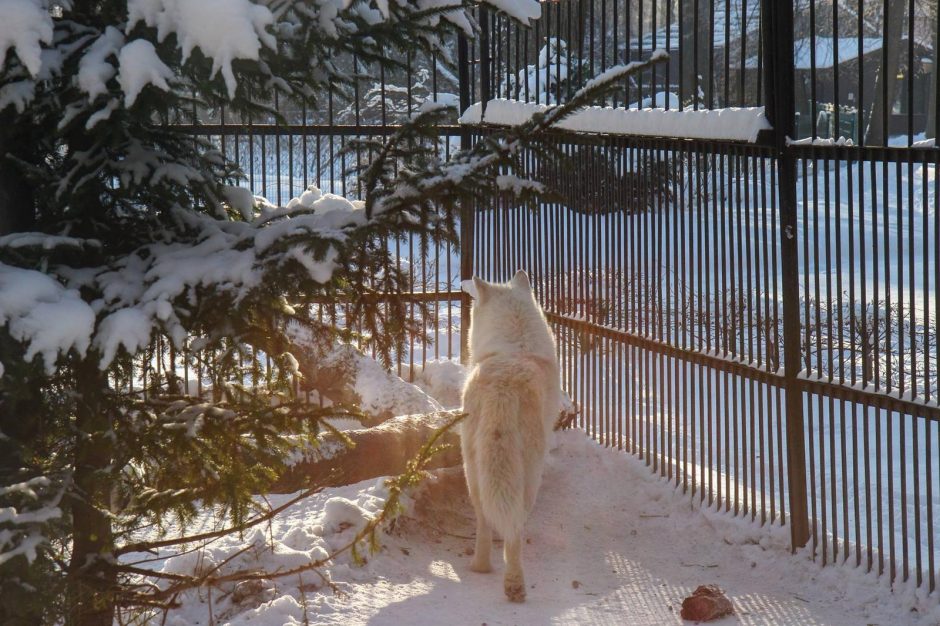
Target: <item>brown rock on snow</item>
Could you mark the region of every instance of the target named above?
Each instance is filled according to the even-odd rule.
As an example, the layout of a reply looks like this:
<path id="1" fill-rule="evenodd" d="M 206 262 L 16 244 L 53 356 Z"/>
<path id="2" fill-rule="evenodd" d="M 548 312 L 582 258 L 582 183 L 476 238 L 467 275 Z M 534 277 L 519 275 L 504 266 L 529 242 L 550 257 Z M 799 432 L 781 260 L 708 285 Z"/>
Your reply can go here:
<path id="1" fill-rule="evenodd" d="M 732 614 L 734 610 L 731 602 L 717 585 L 700 585 L 691 596 L 683 600 L 680 616 L 685 620 L 703 622 L 715 620 Z"/>

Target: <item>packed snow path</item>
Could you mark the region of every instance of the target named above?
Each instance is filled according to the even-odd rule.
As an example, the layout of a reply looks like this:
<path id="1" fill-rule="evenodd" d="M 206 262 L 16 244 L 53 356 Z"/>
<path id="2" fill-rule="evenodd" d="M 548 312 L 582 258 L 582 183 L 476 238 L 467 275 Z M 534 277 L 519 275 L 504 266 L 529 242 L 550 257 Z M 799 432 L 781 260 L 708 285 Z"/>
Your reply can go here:
<path id="1" fill-rule="evenodd" d="M 603 449 L 578 431 L 561 434 L 559 447 L 553 451 L 533 515 L 528 522 L 524 561 L 528 593 L 526 604 L 511 604 L 503 597 L 501 555 L 494 552 L 494 573 L 481 575 L 468 570 L 469 556 L 472 550 L 473 514 L 468 499 L 461 494 L 442 508 L 434 507 L 385 541 L 387 549 L 372 561 L 374 577 L 353 587 L 348 599 L 325 598 L 320 608 L 334 611 L 310 616 L 315 624 L 561 624 L 682 624 L 679 614 L 682 600 L 699 584 L 717 583 L 733 602 L 738 615 L 714 623 L 825 625 L 930 623 L 927 616 L 902 610 L 898 599 L 871 580 L 863 580 L 842 568 L 823 569 L 801 557 L 787 554 L 787 530 L 779 529 L 773 534 L 720 515 L 707 515 L 690 507 L 687 499 L 653 476 L 643 464 L 625 454 Z"/>
<path id="2" fill-rule="evenodd" d="M 459 473 L 428 487 L 429 494 L 418 498 L 390 532 L 382 536 L 382 549 L 361 568 L 344 561 L 330 568 L 329 575 L 346 593 L 338 596 L 325 587 L 306 586 L 302 596 L 296 583 L 283 579 L 255 601 L 229 611 L 214 623 L 253 624 L 493 625 L 593 624 L 641 625 L 680 624 L 680 603 L 698 584 L 718 584 L 732 600 L 737 614 L 715 624 L 892 625 L 940 623 L 937 608 L 925 613 L 905 609 L 903 595 L 889 593 L 884 582 L 845 567 L 821 568 L 803 555 L 789 555 L 786 528 L 764 529 L 721 514 L 691 508 L 690 499 L 655 477 L 640 461 L 620 452 L 604 449 L 577 431 L 560 434 L 558 448 L 552 451 L 536 507 L 528 523 L 524 560 L 528 594 L 525 604 L 512 604 L 503 597 L 500 542 L 494 548 L 494 573 L 477 575 L 467 568 L 472 548 L 473 514 Z M 376 480 L 329 490 L 290 510 L 271 529 L 271 541 L 317 549 L 302 537 L 339 544 L 340 538 L 328 530 L 345 527 L 325 502 L 341 496 L 348 508 L 357 502 L 366 515 L 376 506 Z M 166 623 L 209 624 L 206 603 L 193 597 Z M 226 606 L 226 598 L 216 599 L 216 611 Z"/>

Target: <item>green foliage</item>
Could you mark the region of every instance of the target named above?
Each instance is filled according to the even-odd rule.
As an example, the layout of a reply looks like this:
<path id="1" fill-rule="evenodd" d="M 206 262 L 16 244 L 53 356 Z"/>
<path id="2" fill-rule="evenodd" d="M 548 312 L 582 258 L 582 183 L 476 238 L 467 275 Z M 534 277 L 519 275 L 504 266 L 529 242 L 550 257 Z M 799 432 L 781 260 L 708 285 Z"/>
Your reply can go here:
<path id="1" fill-rule="evenodd" d="M 28 182 L 17 202 L 0 208 L 20 212 L 19 220 L 38 236 L 0 241 L 0 267 L 35 270 L 76 291 L 95 315 L 90 345 L 60 352 L 54 363 L 27 357 L 29 344 L 0 312 L 0 486 L 40 479 L 43 489 L 0 493 L 0 507 L 10 507 L 22 516 L 0 528 L 0 552 L 13 555 L 0 563 L 0 623 L 108 620 L 115 607 L 140 607 L 171 603 L 173 597 L 113 560 L 124 553 L 191 541 L 186 528 L 200 509 L 213 508 L 236 532 L 259 513 L 257 498 L 281 473 L 293 450 L 313 444 L 327 417 L 358 417 L 355 407 L 311 405 L 296 395 L 296 331 L 303 329 L 308 360 L 324 355 L 338 342 L 356 340 L 389 362 L 391 351 L 419 330 L 397 298 L 379 303 L 374 294 L 411 291 L 410 279 L 380 241 L 414 232 L 434 241 L 454 241 L 451 219 L 429 203 L 413 209 L 407 219 L 390 212 L 363 224 L 290 231 L 285 219 L 315 219 L 313 210 L 295 209 L 286 217 L 275 207 L 257 205 L 250 211 L 230 204 L 226 186 L 238 182 L 241 172 L 211 143 L 173 127 L 180 111 L 212 111 L 224 106 L 230 115 L 269 115 L 272 98 L 301 100 L 315 108 L 329 90 L 342 98 L 357 78 L 335 60 L 355 55 L 360 63 L 391 72 L 403 68 L 404 51 L 442 51 L 454 24 L 442 18 L 460 6 L 427 10 L 409 2 L 393 3 L 385 20 L 370 3 L 357 0 L 330 16 L 337 5 L 293 0 L 264 1 L 273 21 L 257 35 L 276 44 L 259 46 L 257 58 L 235 58 L 229 82 L 208 50 L 197 47 L 188 54 L 178 32 L 163 33 L 145 20 L 128 21 L 128 1 L 60 2 L 42 71 L 34 75 L 13 51 L 0 61 L 0 90 L 26 88 L 30 97 L 0 111 L 3 166 Z M 199 280 L 155 299 L 138 292 L 168 277 L 159 264 L 203 245 L 209 254 L 254 254 L 249 280 Z M 169 90 L 150 83 L 131 101 L 119 76 L 119 46 L 138 39 L 148 42 L 172 74 Z M 138 345 L 121 343 L 112 359 L 101 339 L 110 314 L 129 311 L 145 317 L 150 329 Z M 101 90 L 89 94 L 80 76 L 91 49 L 111 36 L 119 42 L 102 60 Z M 346 301 L 363 331 L 358 335 L 319 320 L 318 306 Z M 174 367 L 184 359 L 206 386 L 197 396 Z M 264 231 L 284 232 L 263 248 L 252 239 Z M 309 270 L 333 255 L 333 273 Z M 206 243 L 225 238 L 228 246 L 213 250 Z"/>

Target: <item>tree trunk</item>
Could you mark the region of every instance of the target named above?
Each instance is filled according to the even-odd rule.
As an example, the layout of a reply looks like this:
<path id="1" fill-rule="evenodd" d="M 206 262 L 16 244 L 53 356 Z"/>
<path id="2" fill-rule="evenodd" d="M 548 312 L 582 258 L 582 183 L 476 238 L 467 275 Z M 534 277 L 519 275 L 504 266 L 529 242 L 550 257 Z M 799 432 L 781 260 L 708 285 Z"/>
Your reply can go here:
<path id="1" fill-rule="evenodd" d="M 929 103 L 926 111 L 927 121 L 925 134 L 927 138 L 937 138 L 937 125 L 940 121 L 938 117 L 938 89 L 940 86 L 938 79 L 940 75 L 940 46 L 940 26 L 937 30 L 934 43 L 934 61 L 932 67 L 928 98 Z"/>
<path id="2" fill-rule="evenodd" d="M 68 569 L 69 606 L 67 623 L 71 626 L 111 626 L 115 617 L 114 594 L 116 586 L 116 575 L 110 564 L 110 557 L 114 547 L 111 523 L 107 514 L 103 511 L 109 490 L 105 472 L 112 459 L 112 450 L 108 433 L 110 426 L 104 396 L 108 384 L 106 374 L 98 369 L 96 356 L 90 355 L 77 368 L 76 388 L 83 391 L 76 408 L 76 428 L 78 432 L 75 451 L 74 482 L 70 503 L 73 543 L 71 558 Z"/>
<path id="3" fill-rule="evenodd" d="M 887 15 L 883 16 L 886 21 L 881 62 L 874 88 L 874 101 L 864 142 L 869 145 L 887 145 L 890 128 L 890 118 L 897 91 L 898 82 L 897 77 L 901 55 L 901 40 L 905 3 L 901 0 L 890 0 Z"/>
<path id="4" fill-rule="evenodd" d="M 25 147 L 33 145 L 25 132 L 18 131 L 12 115 L 9 110 L 0 113 L 0 164 L 0 235 L 30 230 L 34 223 L 34 198 L 32 189 L 16 166 L 7 158 L 15 154 L 19 155 Z"/>
<path id="5" fill-rule="evenodd" d="M 287 493 L 315 486 L 327 487 L 345 485 L 380 476 L 403 474 L 409 461 L 415 456 L 433 433 L 454 416 L 453 411 L 423 415 L 413 415 L 394 417 L 375 427 L 346 433 L 355 444 L 353 448 L 346 448 L 333 455 L 314 454 L 311 458 L 293 466 L 270 490 L 274 493 Z M 435 455 L 429 464 L 428 469 L 453 466 L 462 463 L 457 431 L 452 429 L 439 440 L 439 444 L 450 444 L 449 448 Z M 320 450 L 326 450 L 341 445 L 335 435 L 328 433 L 322 437 Z"/>
<path id="6" fill-rule="evenodd" d="M 682 14 L 680 24 L 680 95 L 681 105 L 697 102 L 700 108 L 709 101 L 711 95 L 703 91 L 708 88 L 708 81 L 700 81 L 700 77 L 707 71 L 709 56 L 712 52 L 712 28 L 710 22 L 709 0 L 680 0 Z M 696 21 L 696 11 L 699 16 Z"/>

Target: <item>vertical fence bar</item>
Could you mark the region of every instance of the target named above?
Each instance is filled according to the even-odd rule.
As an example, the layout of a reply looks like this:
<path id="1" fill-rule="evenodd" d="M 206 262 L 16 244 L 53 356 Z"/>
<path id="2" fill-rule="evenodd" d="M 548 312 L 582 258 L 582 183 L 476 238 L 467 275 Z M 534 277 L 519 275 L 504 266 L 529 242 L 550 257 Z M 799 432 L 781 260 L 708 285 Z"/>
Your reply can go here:
<path id="1" fill-rule="evenodd" d="M 480 57 L 479 61 L 481 116 L 481 123 L 485 114 L 487 104 L 491 96 L 491 70 L 490 41 L 490 18 L 489 11 L 485 8 L 481 6 L 479 10 L 479 24 L 480 28 L 479 39 L 479 45 Z"/>
<path id="2" fill-rule="evenodd" d="M 784 325 L 784 369 L 785 379 L 787 458 L 790 515 L 791 549 L 795 550 L 807 543 L 809 536 L 807 508 L 805 444 L 802 389 L 797 377 L 800 366 L 800 328 L 796 202 L 796 175 L 795 160 L 786 143 L 788 137 L 793 135 L 794 123 L 794 69 L 793 46 L 794 38 L 793 7 L 791 3 L 762 0 L 761 27 L 764 32 L 762 39 L 765 59 L 765 98 L 767 115 L 773 127 L 774 141 L 777 152 L 781 230 L 782 292 Z"/>
<path id="3" fill-rule="evenodd" d="M 459 252 L 460 256 L 460 280 L 470 280 L 473 275 L 473 228 L 475 207 L 470 204 L 461 207 Z M 469 42 L 465 36 L 458 35 L 457 49 L 458 57 L 459 102 L 461 115 L 471 105 L 471 90 L 469 48 Z M 471 304 L 469 294 L 461 292 L 460 342 L 460 359 L 463 364 L 468 364 L 469 348 L 469 325 Z M 460 138 L 461 150 L 467 150 L 472 146 L 469 128 L 461 129 Z M 448 284 L 451 279 L 448 272 Z"/>

